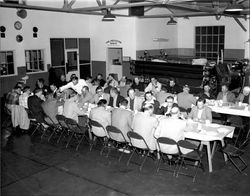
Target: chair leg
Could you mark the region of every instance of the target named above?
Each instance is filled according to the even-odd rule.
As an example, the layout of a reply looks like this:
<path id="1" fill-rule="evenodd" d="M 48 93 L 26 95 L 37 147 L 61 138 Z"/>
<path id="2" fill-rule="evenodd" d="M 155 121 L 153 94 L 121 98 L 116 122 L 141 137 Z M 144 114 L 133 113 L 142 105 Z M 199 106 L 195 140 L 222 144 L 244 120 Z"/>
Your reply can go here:
<path id="1" fill-rule="evenodd" d="M 156 171 L 159 172 L 160 169 L 160 164 L 161 164 L 162 157 L 160 157 L 160 159 L 158 159 L 158 163 L 157 163 L 157 170 Z M 162 155 L 161 155 L 162 156 Z"/>
<path id="2" fill-rule="evenodd" d="M 41 141 L 42 139 L 45 135 L 47 130 L 48 130 L 49 126 L 48 128 L 46 128 L 42 126 L 42 130 L 43 132 L 41 136 Z"/>
<path id="3" fill-rule="evenodd" d="M 133 156 L 135 152 L 135 148 L 133 148 L 133 151 L 130 156 L 127 162 L 127 167 L 129 165 L 131 158 L 132 160 L 132 156 Z"/>
<path id="4" fill-rule="evenodd" d="M 149 151 L 144 157 L 142 162 L 140 166 L 140 171 L 141 171 L 144 164 L 146 160 L 149 155 Z"/>
<path id="5" fill-rule="evenodd" d="M 83 134 L 76 148 L 76 151 L 78 151 L 78 149 L 85 136 L 84 134 Z"/>
<path id="6" fill-rule="evenodd" d="M 104 150 L 106 147 L 108 143 L 108 139 L 106 138 L 104 138 L 103 146 L 100 152 L 100 155 L 103 155 L 101 154 L 105 151 Z"/>
<path id="7" fill-rule="evenodd" d="M 39 129 L 40 125 L 39 123 L 38 123 L 35 129 L 32 133 L 31 136 L 33 136 L 35 132 Z"/>
<path id="8" fill-rule="evenodd" d="M 68 148 L 68 146 L 74 134 L 73 131 L 66 145 L 66 148 Z"/>
<path id="9" fill-rule="evenodd" d="M 51 135 L 49 136 L 48 141 L 48 143 L 54 134 L 55 132 L 56 134 L 56 131 L 60 128 L 58 127 L 54 127 Z"/>

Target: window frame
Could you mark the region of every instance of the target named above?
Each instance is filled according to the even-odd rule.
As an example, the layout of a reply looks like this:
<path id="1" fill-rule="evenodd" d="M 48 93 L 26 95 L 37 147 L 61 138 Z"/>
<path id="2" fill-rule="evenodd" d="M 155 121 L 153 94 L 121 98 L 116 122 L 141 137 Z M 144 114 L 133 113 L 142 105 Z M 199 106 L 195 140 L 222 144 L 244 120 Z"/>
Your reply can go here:
<path id="1" fill-rule="evenodd" d="M 0 52 L 6 52 L 4 53 L 11 52 L 12 52 L 13 58 L 13 67 L 14 73 L 13 74 L 1 75 L 0 76 L 2 78 L 12 76 L 16 76 L 17 74 L 16 59 L 16 54 L 15 50 L 0 50 Z"/>
<path id="2" fill-rule="evenodd" d="M 47 72 L 47 69 L 45 61 L 45 49 L 26 49 L 24 50 L 25 62 L 26 74 L 35 74 L 40 73 Z M 44 68 L 43 70 L 37 69 L 37 71 L 29 71 L 27 70 L 31 70 L 33 69 L 28 69 L 28 63 L 31 63 L 34 62 L 32 63 L 36 62 L 39 69 L 39 63 L 37 62 L 43 62 L 43 68 Z M 37 60 L 35 61 L 27 61 L 26 52 L 34 52 L 32 51 L 36 51 Z M 41 56 L 42 60 L 39 61 L 38 55 L 38 51 L 41 51 Z M 28 54 L 31 55 L 31 54 L 32 53 Z"/>

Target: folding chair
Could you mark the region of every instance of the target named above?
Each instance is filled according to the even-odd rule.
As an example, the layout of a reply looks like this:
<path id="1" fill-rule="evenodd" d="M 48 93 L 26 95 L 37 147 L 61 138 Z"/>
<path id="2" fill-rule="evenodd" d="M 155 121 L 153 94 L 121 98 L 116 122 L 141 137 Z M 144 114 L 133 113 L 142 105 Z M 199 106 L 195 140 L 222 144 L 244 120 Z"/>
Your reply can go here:
<path id="1" fill-rule="evenodd" d="M 61 115 L 56 115 L 56 118 L 60 126 L 60 131 L 61 129 L 60 135 L 57 141 L 57 145 L 59 143 L 61 138 L 63 135 L 63 133 L 67 132 L 69 130 L 67 124 L 66 125 L 65 121 L 67 118 L 65 116 Z M 53 136 L 52 134 L 51 137 Z"/>
<path id="2" fill-rule="evenodd" d="M 198 149 L 198 146 L 197 146 L 193 144 L 188 141 L 184 140 L 181 140 L 177 142 L 179 150 L 181 161 L 176 176 L 177 178 L 179 174 L 187 176 L 192 178 L 194 183 L 196 178 L 198 168 L 201 168 L 203 171 L 204 173 L 204 168 L 201 159 L 201 153 Z M 180 171 L 183 167 L 184 165 L 187 170 L 187 165 L 191 165 L 195 169 L 194 174 L 181 172 Z M 190 151 L 186 153 L 185 151 Z M 192 162 L 193 162 L 193 164 L 189 163 Z M 198 165 L 197 163 L 198 161 Z"/>
<path id="3" fill-rule="evenodd" d="M 44 124 L 42 123 L 44 122 L 39 122 L 35 117 L 35 116 L 32 111 L 27 108 L 25 108 L 26 111 L 28 115 L 28 117 L 31 123 L 35 125 L 36 126 L 34 130 L 31 135 L 32 136 L 34 135 L 37 130 L 41 130 L 42 131 L 41 140 L 45 134 L 47 130 L 47 126 L 46 128 Z"/>
<path id="4" fill-rule="evenodd" d="M 238 147 L 234 146 L 230 144 L 228 144 L 224 147 L 221 149 L 227 156 L 230 162 L 234 165 L 237 170 L 241 173 L 247 168 L 247 164 L 246 163 L 242 158 L 241 156 L 244 154 L 245 150 L 244 150 L 248 144 L 250 139 L 250 137 L 249 137 Z M 239 160 L 236 162 L 237 158 Z"/>
<path id="5" fill-rule="evenodd" d="M 129 131 L 127 134 L 130 140 L 130 144 L 132 149 L 132 152 L 127 162 L 127 166 L 129 165 L 130 161 L 132 158 L 135 152 L 137 153 L 135 154 L 142 156 L 143 158 L 143 159 L 140 165 L 140 171 L 141 171 L 143 166 L 145 162 L 147 157 L 150 155 L 150 151 L 149 147 L 146 142 L 144 138 L 139 134 L 135 132 Z M 140 149 L 143 152 L 141 153 L 140 154 Z"/>
<path id="6" fill-rule="evenodd" d="M 119 157 L 119 163 L 125 151 L 128 146 L 128 142 L 126 141 L 125 137 L 122 132 L 121 130 L 114 126 L 110 126 L 110 125 L 106 127 L 107 132 L 109 136 L 109 141 L 113 142 L 114 146 L 118 149 L 121 144 L 125 144 L 124 148 L 123 146 L 123 151 L 122 151 L 120 156 Z M 106 156 L 108 157 L 111 151 L 110 148 Z"/>
<path id="7" fill-rule="evenodd" d="M 106 129 L 98 122 L 94 120 L 91 120 L 90 118 L 90 122 L 91 130 L 93 134 L 97 139 L 101 141 L 103 146 L 100 152 L 100 154 L 101 156 L 104 150 L 108 145 L 108 135 Z M 94 141 L 92 141 L 90 145 L 90 151 L 92 150 L 94 143 Z"/>
<path id="8" fill-rule="evenodd" d="M 48 138 L 48 143 L 54 134 L 55 133 L 59 130 L 60 130 L 61 127 L 60 127 L 59 123 L 55 123 L 50 116 L 46 115 L 45 117 L 45 121 L 48 126 L 52 129 L 52 131 L 49 137 Z"/>
<path id="9" fill-rule="evenodd" d="M 77 151 L 80 145 L 84 138 L 87 142 L 89 142 L 85 134 L 88 128 L 89 127 L 80 127 L 78 123 L 75 120 L 68 118 L 65 120 L 65 122 L 69 128 L 69 129 L 71 133 L 71 135 L 66 145 L 66 149 L 70 143 L 70 142 L 74 136 L 77 139 L 78 143 L 76 147 L 76 151 Z"/>
<path id="10" fill-rule="evenodd" d="M 166 161 L 169 166 L 170 167 L 166 169 L 166 167 L 162 168 L 162 170 L 166 170 L 172 172 L 174 177 L 175 175 L 178 164 L 180 160 L 180 155 L 177 142 L 174 140 L 170 138 L 164 137 L 159 137 L 157 140 L 157 144 L 159 149 L 160 157 L 160 159 L 158 159 L 157 170 L 158 173 L 159 171 L 161 162 L 166 163 Z M 171 169 L 172 164 L 173 165 L 175 165 L 175 169 Z M 174 152 L 174 150 L 176 147 L 176 152 Z"/>

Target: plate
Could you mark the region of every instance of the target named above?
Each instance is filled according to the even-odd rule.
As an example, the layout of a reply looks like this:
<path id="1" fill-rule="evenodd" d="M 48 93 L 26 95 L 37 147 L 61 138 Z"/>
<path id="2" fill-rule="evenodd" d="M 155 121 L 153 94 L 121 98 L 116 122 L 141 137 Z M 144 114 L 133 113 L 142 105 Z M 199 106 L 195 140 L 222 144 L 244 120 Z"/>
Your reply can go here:
<path id="1" fill-rule="evenodd" d="M 229 131 L 227 128 L 218 128 L 217 132 L 218 131 L 220 133 L 225 133 Z"/>

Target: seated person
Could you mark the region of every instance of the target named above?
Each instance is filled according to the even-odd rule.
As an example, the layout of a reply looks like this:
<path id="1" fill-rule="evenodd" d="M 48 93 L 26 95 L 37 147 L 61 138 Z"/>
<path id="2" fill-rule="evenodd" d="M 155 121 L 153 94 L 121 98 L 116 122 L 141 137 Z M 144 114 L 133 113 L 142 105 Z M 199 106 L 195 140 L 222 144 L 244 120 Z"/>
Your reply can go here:
<path id="1" fill-rule="evenodd" d="M 190 89 L 188 85 L 184 85 L 183 88 L 183 92 L 182 92 L 177 95 L 177 100 L 179 108 L 181 112 L 186 112 L 188 113 L 191 109 L 192 106 L 196 104 L 196 99 L 193 95 L 189 93 L 190 91 Z"/>
<path id="2" fill-rule="evenodd" d="M 63 86 L 62 86 L 59 88 L 60 92 L 61 92 L 67 89 L 71 88 L 75 91 L 80 95 L 83 92 L 81 91 L 83 86 L 88 86 L 85 80 L 83 79 L 78 79 L 78 77 L 73 75 L 71 78 L 71 82 L 70 82 L 67 84 Z"/>
<path id="3" fill-rule="evenodd" d="M 143 112 L 138 112 L 140 113 L 135 114 L 132 124 L 132 127 L 133 131 L 141 135 L 145 140 L 151 151 L 156 150 L 156 141 L 154 137 L 154 133 L 156 128 L 157 128 L 158 122 L 157 118 L 153 116 L 153 114 L 154 108 L 152 104 L 145 104 L 143 107 Z"/>
<path id="4" fill-rule="evenodd" d="M 46 96 L 49 91 L 49 88 L 46 84 L 45 86 L 45 82 L 43 78 L 39 78 L 36 83 L 36 89 L 39 88 L 37 89 L 42 89 L 43 91 L 43 95 Z"/>
<path id="5" fill-rule="evenodd" d="M 124 97 L 128 96 L 127 95 L 127 92 L 130 87 L 131 89 L 132 81 L 130 79 L 126 79 L 126 84 L 123 86 L 119 86 L 120 95 Z"/>
<path id="6" fill-rule="evenodd" d="M 28 98 L 31 94 L 31 90 L 29 86 L 25 86 L 23 90 L 23 95 L 22 93 L 19 97 L 19 105 L 23 106 L 24 108 L 28 108 Z"/>
<path id="7" fill-rule="evenodd" d="M 153 95 L 153 93 L 151 92 L 146 92 L 144 98 L 145 96 L 145 101 L 143 101 L 142 105 L 141 109 L 142 108 L 147 104 L 152 104 L 154 108 L 154 109 L 153 113 L 156 114 L 160 113 L 159 112 L 159 109 L 160 105 L 158 101 L 157 101 Z"/>
<path id="8" fill-rule="evenodd" d="M 158 92 L 155 96 L 157 101 L 161 104 L 163 104 L 168 96 L 171 96 L 173 94 L 168 93 L 166 88 L 163 86 L 160 92 Z"/>
<path id="9" fill-rule="evenodd" d="M 12 105 L 19 105 L 19 98 L 21 94 L 21 86 L 17 85 L 15 85 L 15 87 L 6 95 L 5 106 L 7 110 L 8 114 L 11 114 L 12 108 L 11 110 Z"/>
<path id="10" fill-rule="evenodd" d="M 167 92 L 173 94 L 177 94 L 181 92 L 181 87 L 176 83 L 176 79 L 174 78 L 170 78 L 169 81 L 169 83 L 167 87 Z"/>
<path id="11" fill-rule="evenodd" d="M 49 93 L 50 91 L 53 95 L 55 99 L 56 98 L 58 89 L 54 83 L 51 83 L 50 86 L 50 90 Z"/>
<path id="12" fill-rule="evenodd" d="M 250 104 L 250 87 L 249 86 L 245 86 L 242 91 L 242 93 L 240 93 L 236 100 L 238 101 L 236 102 L 242 102 L 243 103 Z"/>
<path id="13" fill-rule="evenodd" d="M 46 122 L 44 120 L 45 115 L 43 110 L 42 107 L 42 103 L 44 102 L 43 97 L 44 99 L 43 92 L 42 88 L 36 88 L 34 91 L 34 95 L 28 97 L 28 109 L 31 111 L 32 115 L 31 117 L 36 119 L 38 122 L 42 123 Z"/>
<path id="14" fill-rule="evenodd" d="M 59 104 L 57 100 L 54 97 L 53 93 L 52 92 L 47 95 L 47 100 L 42 103 L 41 105 L 43 110 L 47 117 L 45 117 L 45 121 L 50 124 L 56 123 L 57 125 L 58 123 L 58 122 L 56 118 L 56 116 L 58 113 L 58 108 Z M 50 121 L 52 120 L 53 122 Z"/>
<path id="15" fill-rule="evenodd" d="M 100 73 L 98 73 L 96 78 L 99 82 L 99 84 L 101 87 L 105 87 L 104 86 L 106 82 L 103 78 L 103 75 Z"/>
<path id="16" fill-rule="evenodd" d="M 228 90 L 229 86 L 228 88 L 228 84 L 224 83 L 223 85 L 222 83 L 221 92 L 220 91 L 217 97 L 217 100 L 222 100 L 224 104 L 225 103 L 234 103 L 236 99 L 235 98 L 234 92 L 233 94 L 232 92 Z"/>
<path id="17" fill-rule="evenodd" d="M 156 78 L 152 77 L 151 80 L 151 81 L 145 89 L 144 91 L 146 92 L 151 91 L 153 94 L 154 95 L 161 91 L 162 84 L 159 82 L 158 82 Z"/>
<path id="18" fill-rule="evenodd" d="M 126 76 L 122 76 L 122 77 L 119 82 L 119 86 L 122 87 L 126 85 L 127 77 Z"/>
<path id="19" fill-rule="evenodd" d="M 61 73 L 60 78 L 57 85 L 59 89 L 62 85 L 63 86 L 65 85 L 69 82 L 66 81 L 66 77 L 63 73 L 62 75 Z"/>
<path id="20" fill-rule="evenodd" d="M 207 99 L 214 99 L 214 98 L 211 94 L 210 92 L 211 88 L 208 84 L 205 84 L 203 87 L 203 92 L 198 95 L 200 97 L 198 98 Z"/>
<path id="21" fill-rule="evenodd" d="M 93 103 L 94 101 L 94 97 L 89 91 L 89 87 L 87 86 L 83 86 L 82 90 L 82 94 L 79 96 L 78 105 L 80 107 L 81 107 L 86 103 Z"/>
<path id="22" fill-rule="evenodd" d="M 133 81 L 133 83 L 131 87 L 136 90 L 137 89 L 139 91 L 144 92 L 144 83 L 140 81 L 138 77 L 135 77 Z"/>
<path id="23" fill-rule="evenodd" d="M 141 111 L 141 108 L 143 100 L 141 97 L 136 96 L 135 90 L 133 88 L 129 88 L 127 92 L 128 96 L 126 99 L 128 100 L 128 108 L 133 111 Z"/>
<path id="24" fill-rule="evenodd" d="M 165 118 L 160 121 L 158 126 L 156 129 L 154 134 L 155 138 L 164 137 L 166 137 L 174 140 L 177 142 L 184 139 L 184 131 L 186 127 L 186 121 L 184 120 L 179 119 L 180 115 L 180 112 L 178 107 L 173 107 L 170 112 L 171 114 L 172 115 L 168 118 Z M 170 153 L 174 153 L 172 154 L 178 153 L 178 147 L 176 146 L 172 146 L 164 145 L 164 150 L 161 146 L 161 149 L 165 152 Z M 182 152 L 185 153 L 191 152 L 192 150 L 185 149 L 184 151 L 182 148 Z"/>
<path id="25" fill-rule="evenodd" d="M 94 96 L 94 103 L 96 104 L 100 101 L 98 100 L 104 99 L 108 102 L 106 103 L 109 103 L 110 95 L 106 93 L 104 93 L 102 86 L 98 86 L 96 89 L 96 94 Z"/>
<path id="26" fill-rule="evenodd" d="M 86 111 L 82 110 L 78 105 L 77 102 L 78 104 L 78 96 L 75 94 L 73 94 L 71 98 L 65 100 L 63 108 L 63 115 L 67 118 L 69 118 L 75 120 L 78 124 L 78 116 L 81 115 L 85 115 Z"/>
<path id="27" fill-rule="evenodd" d="M 170 112 L 173 107 L 177 107 L 178 109 L 178 104 L 174 103 L 174 98 L 173 96 L 169 96 L 165 99 L 165 103 L 162 104 L 159 110 L 159 114 L 163 115 L 170 116 L 171 113 Z"/>
<path id="28" fill-rule="evenodd" d="M 116 127 L 121 130 L 127 142 L 129 142 L 129 137 L 128 139 L 127 133 L 132 130 L 131 126 L 132 126 L 133 115 L 131 111 L 127 110 L 128 105 L 128 101 L 125 99 L 121 101 L 119 105 L 120 105 L 119 108 L 115 108 L 112 112 L 111 119 L 111 125 Z M 122 137 L 121 135 L 121 139 L 123 139 Z"/>
<path id="29" fill-rule="evenodd" d="M 105 88 L 109 86 L 112 87 L 117 87 L 118 86 L 118 82 L 119 81 L 115 80 L 115 74 L 111 73 L 108 75 L 107 81 L 104 87 Z"/>
<path id="30" fill-rule="evenodd" d="M 107 102 L 105 99 L 101 99 L 97 104 L 97 107 L 91 109 L 89 117 L 90 119 L 98 122 L 106 129 L 107 126 L 110 125 L 111 125 L 111 114 L 110 112 L 106 110 Z"/>
<path id="31" fill-rule="evenodd" d="M 91 95 L 95 95 L 96 93 L 96 88 L 101 85 L 100 84 L 99 80 L 95 79 L 94 79 L 92 83 L 92 87 L 89 91 L 93 94 Z"/>
<path id="32" fill-rule="evenodd" d="M 115 108 L 115 107 L 119 107 L 120 102 L 124 99 L 124 97 L 120 95 L 117 88 L 113 87 L 110 89 L 110 96 L 109 103 L 108 105 Z"/>
<path id="33" fill-rule="evenodd" d="M 193 119 L 195 121 L 204 123 L 206 122 L 210 122 L 211 124 L 212 120 L 212 112 L 210 108 L 206 106 L 205 105 L 206 100 L 203 98 L 199 98 L 197 101 L 196 106 L 192 107 L 191 111 L 188 115 L 188 116 L 189 119 Z"/>

